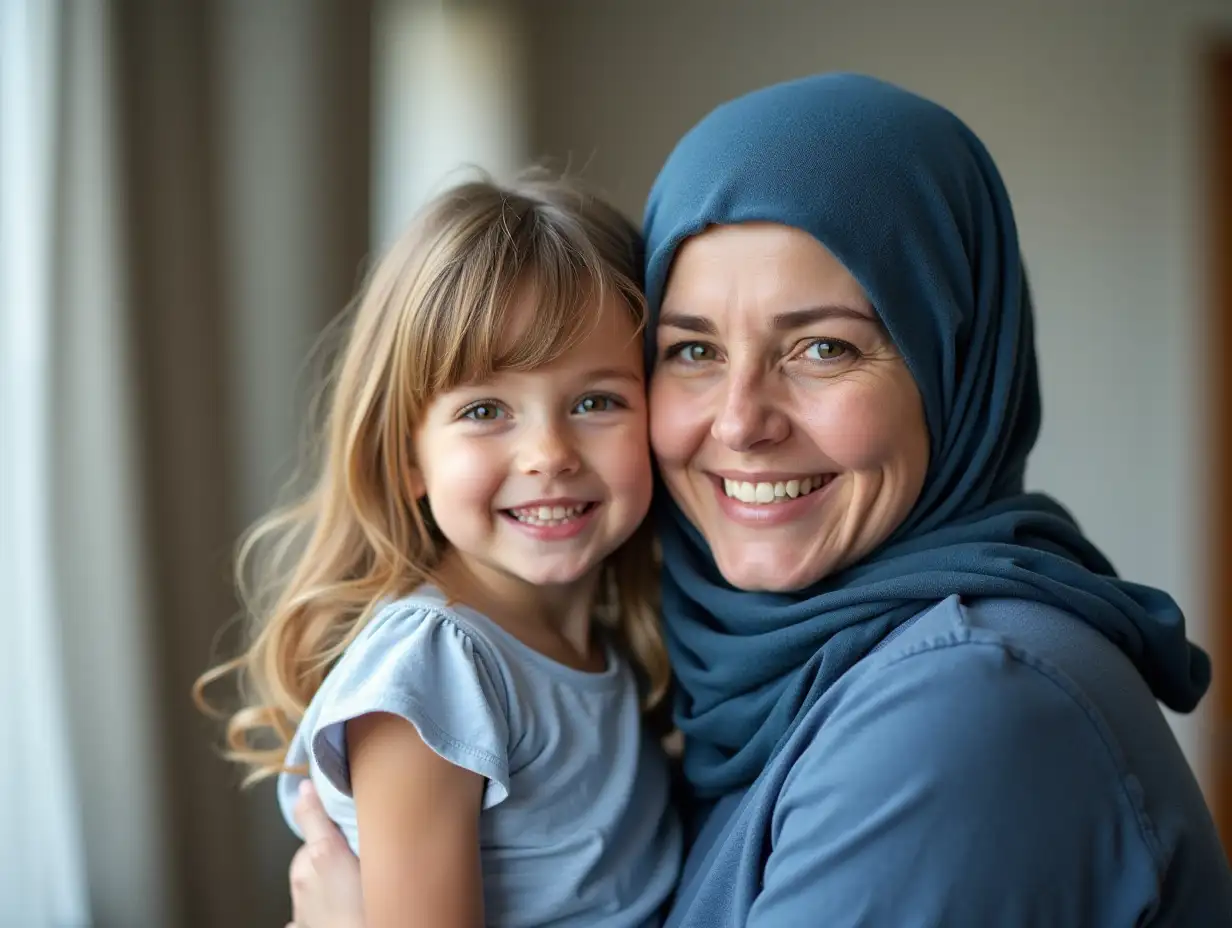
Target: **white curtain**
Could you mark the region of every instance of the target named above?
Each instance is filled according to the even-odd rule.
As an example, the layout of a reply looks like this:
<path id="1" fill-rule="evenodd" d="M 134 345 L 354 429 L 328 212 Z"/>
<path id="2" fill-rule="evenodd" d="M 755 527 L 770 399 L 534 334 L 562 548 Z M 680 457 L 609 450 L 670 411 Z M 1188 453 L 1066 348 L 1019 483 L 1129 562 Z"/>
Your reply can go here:
<path id="1" fill-rule="evenodd" d="M 378 247 L 390 244 L 425 200 L 459 179 L 459 170 L 478 167 L 503 180 L 526 166 L 529 152 L 528 61 L 523 13 L 509 0 L 376 0 L 373 17 L 374 113 L 373 241 Z"/>
<path id="2" fill-rule="evenodd" d="M 0 435 L 0 585 L 9 599 L 0 615 L 5 643 L 0 674 L 0 740 L 5 746 L 0 787 L 0 926 L 42 928 L 96 925 L 166 926 L 153 739 L 142 595 L 139 527 L 123 306 L 124 294 L 109 36 L 104 7 L 98 1 L 7 0 L 0 7 Z"/>
<path id="3" fill-rule="evenodd" d="M 53 104 L 59 90 L 56 57 L 58 17 L 53 4 L 16 0 L 0 7 L 0 439 L 0 586 L 9 598 L 0 618 L 5 649 L 0 679 L 0 742 L 8 746 L 0 773 L 0 832 L 10 838 L 0 843 L 0 924 L 37 927 L 87 924 L 79 819 L 70 773 L 67 719 L 60 681 L 63 677 L 54 580 L 52 575 L 51 428 L 53 258 L 52 212 L 56 134 Z"/>

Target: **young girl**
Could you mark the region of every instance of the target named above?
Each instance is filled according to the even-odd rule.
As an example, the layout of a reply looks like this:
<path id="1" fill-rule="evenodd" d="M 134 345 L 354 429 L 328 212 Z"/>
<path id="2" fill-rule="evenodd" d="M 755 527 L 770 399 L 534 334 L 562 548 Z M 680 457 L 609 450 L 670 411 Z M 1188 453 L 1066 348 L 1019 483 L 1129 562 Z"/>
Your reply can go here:
<path id="1" fill-rule="evenodd" d="M 655 614 L 652 545 L 641 525 L 652 495 L 639 327 L 643 324 L 638 235 L 614 209 L 560 182 L 533 181 L 507 189 L 485 182 L 463 185 L 432 202 L 378 265 L 360 302 L 330 397 L 322 472 L 304 501 L 258 525 L 241 552 L 241 573 L 259 552 L 269 553 L 268 608 L 247 597 L 258 626 L 252 645 L 239 659 L 205 675 L 202 685 L 233 668 L 242 672 L 251 703 L 227 725 L 231 756 L 251 767 L 250 781 L 279 772 L 278 796 L 288 821 L 300 782 L 309 777 L 360 859 L 367 926 L 652 926 L 677 877 L 682 835 L 669 803 L 669 767 L 641 714 L 663 697 L 669 673 Z"/>

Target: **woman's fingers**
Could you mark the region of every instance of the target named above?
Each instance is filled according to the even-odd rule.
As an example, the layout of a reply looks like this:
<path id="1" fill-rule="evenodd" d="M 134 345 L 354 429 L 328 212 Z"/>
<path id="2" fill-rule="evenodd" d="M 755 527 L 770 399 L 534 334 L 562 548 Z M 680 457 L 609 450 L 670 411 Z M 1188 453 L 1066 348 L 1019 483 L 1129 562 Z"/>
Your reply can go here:
<path id="1" fill-rule="evenodd" d="M 336 827 L 328 817 L 317 793 L 310 781 L 305 780 L 300 784 L 299 793 L 293 811 L 294 818 L 303 835 L 305 842 L 310 844 L 315 841 L 337 833 Z"/>
<path id="2" fill-rule="evenodd" d="M 362 890 L 358 863 L 342 833 L 327 815 L 318 795 L 311 785 L 305 781 L 301 786 L 293 811 L 294 818 L 304 837 L 304 843 L 294 854 L 289 869 L 293 916 L 292 928 L 340 928 L 363 925 Z"/>
<path id="3" fill-rule="evenodd" d="M 289 880 L 293 896 L 306 891 L 312 888 L 315 875 L 315 868 L 311 849 L 313 845 L 304 843 L 293 855 L 289 869 Z"/>

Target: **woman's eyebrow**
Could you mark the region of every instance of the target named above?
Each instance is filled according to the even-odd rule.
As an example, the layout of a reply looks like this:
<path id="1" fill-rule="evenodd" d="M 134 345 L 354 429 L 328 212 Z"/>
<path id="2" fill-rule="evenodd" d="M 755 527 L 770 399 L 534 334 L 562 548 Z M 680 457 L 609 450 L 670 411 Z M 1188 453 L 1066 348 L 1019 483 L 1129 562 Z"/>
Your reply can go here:
<path id="1" fill-rule="evenodd" d="M 711 320 L 703 316 L 687 314 L 668 310 L 661 313 L 658 323 L 658 327 L 671 327 L 701 334 L 712 335 L 717 335 L 717 327 Z"/>
<path id="2" fill-rule="evenodd" d="M 844 318 L 867 322 L 876 322 L 875 317 L 868 312 L 857 307 L 838 304 L 830 304 L 790 311 L 774 315 L 772 322 L 773 328 L 780 331 L 792 330 L 830 319 Z"/>
<path id="3" fill-rule="evenodd" d="M 829 304 L 779 313 L 772 317 L 772 328 L 781 331 L 792 330 L 829 319 L 844 318 L 867 322 L 877 322 L 875 315 L 858 307 L 839 304 Z M 712 335 L 717 334 L 717 327 L 711 320 L 703 316 L 683 313 L 669 310 L 662 313 L 659 320 L 659 327 L 670 327 L 701 334 Z"/>

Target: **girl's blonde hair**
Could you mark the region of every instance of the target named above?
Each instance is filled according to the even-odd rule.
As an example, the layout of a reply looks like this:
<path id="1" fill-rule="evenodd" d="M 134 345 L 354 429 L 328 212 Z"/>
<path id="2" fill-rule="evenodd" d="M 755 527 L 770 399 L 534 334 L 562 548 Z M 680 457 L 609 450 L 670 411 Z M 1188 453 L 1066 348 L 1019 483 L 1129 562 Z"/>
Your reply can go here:
<path id="1" fill-rule="evenodd" d="M 242 706 L 226 722 L 227 757 L 250 767 L 245 785 L 282 771 L 290 737 L 326 673 L 384 599 L 407 594 L 429 579 L 445 545 L 407 483 L 414 457 L 411 436 L 433 396 L 500 370 L 530 370 L 551 362 L 579 341 L 592 326 L 605 294 L 618 293 L 641 329 L 646 319 L 641 285 L 642 243 L 636 230 L 617 210 L 562 178 L 529 177 L 509 187 L 482 180 L 458 186 L 433 200 L 374 268 L 354 309 L 345 346 L 326 385 L 326 416 L 319 440 L 320 468 L 310 492 L 255 524 L 242 541 L 237 558 L 237 584 L 253 635 L 241 655 L 204 673 L 193 689 L 199 706 L 210 712 L 203 688 L 229 672 L 238 672 Z M 647 709 L 660 702 L 668 686 L 669 669 L 657 618 L 657 580 L 648 525 L 606 561 L 597 614 L 612 629 L 642 676 Z M 537 297 L 533 324 L 510 328 L 505 311 L 521 288 L 530 286 Z"/>

